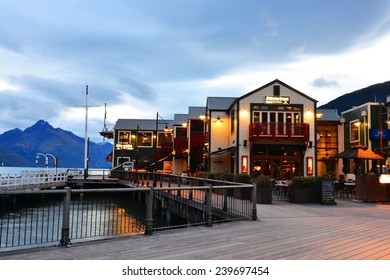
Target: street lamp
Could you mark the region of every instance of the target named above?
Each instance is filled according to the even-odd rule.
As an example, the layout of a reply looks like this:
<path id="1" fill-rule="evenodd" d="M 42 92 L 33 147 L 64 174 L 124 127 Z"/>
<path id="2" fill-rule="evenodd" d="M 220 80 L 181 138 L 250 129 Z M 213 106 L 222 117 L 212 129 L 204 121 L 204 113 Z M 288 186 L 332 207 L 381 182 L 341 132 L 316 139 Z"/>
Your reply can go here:
<path id="1" fill-rule="evenodd" d="M 168 127 L 168 125 L 169 123 L 159 115 L 159 114 L 157 111 L 156 118 L 156 126 L 155 135 L 156 139 L 155 144 L 155 154 L 154 165 L 154 169 L 157 170 L 157 155 L 158 137 L 158 132 L 159 128 L 158 125 L 161 124 L 165 124 L 164 132 L 170 132 L 173 130 Z M 161 120 L 161 121 L 159 120 L 160 118 Z"/>
<path id="2" fill-rule="evenodd" d="M 45 154 L 41 153 L 37 153 L 36 156 L 36 164 L 38 168 L 39 162 L 39 156 L 41 156 L 45 157 L 45 163 L 47 170 L 48 168 L 48 158 Z"/>
<path id="3" fill-rule="evenodd" d="M 54 162 L 54 166 L 56 169 L 56 174 L 57 172 L 57 161 L 55 156 L 51 154 L 47 153 L 46 152 L 46 156 L 49 156 L 53 158 Z"/>

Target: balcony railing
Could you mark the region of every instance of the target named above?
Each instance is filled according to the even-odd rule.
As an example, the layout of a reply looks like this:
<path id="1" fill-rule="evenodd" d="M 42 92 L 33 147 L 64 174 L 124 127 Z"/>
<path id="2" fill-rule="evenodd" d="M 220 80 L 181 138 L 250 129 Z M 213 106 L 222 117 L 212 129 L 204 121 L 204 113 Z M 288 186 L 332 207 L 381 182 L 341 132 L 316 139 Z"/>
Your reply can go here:
<path id="1" fill-rule="evenodd" d="M 188 149 L 188 138 L 186 137 L 176 137 L 174 140 L 174 149 L 175 151 L 179 151 L 183 150 Z"/>
<path id="2" fill-rule="evenodd" d="M 303 123 L 304 124 L 278 123 L 268 122 L 266 123 L 253 123 L 249 125 L 249 137 L 250 141 L 263 140 L 282 140 L 304 142 L 309 142 L 309 124 Z"/>

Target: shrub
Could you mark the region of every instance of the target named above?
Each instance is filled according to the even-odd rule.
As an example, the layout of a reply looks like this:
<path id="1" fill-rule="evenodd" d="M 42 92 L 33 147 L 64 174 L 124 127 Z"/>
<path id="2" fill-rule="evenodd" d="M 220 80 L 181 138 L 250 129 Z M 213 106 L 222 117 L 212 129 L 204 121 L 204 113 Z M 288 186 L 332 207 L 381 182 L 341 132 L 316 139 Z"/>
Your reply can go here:
<path id="1" fill-rule="evenodd" d="M 207 178 L 210 172 L 200 171 L 196 173 L 195 172 L 195 177 L 202 178 Z"/>
<path id="2" fill-rule="evenodd" d="M 234 174 L 230 173 L 222 172 L 224 173 L 219 173 L 215 174 L 215 178 L 216 180 L 225 181 L 234 182 Z"/>
<path id="3" fill-rule="evenodd" d="M 241 174 L 237 174 L 234 178 L 234 181 L 239 183 L 250 184 L 252 180 L 251 176 L 247 174 L 245 174 L 239 173 Z"/>
<path id="4" fill-rule="evenodd" d="M 268 176 L 260 175 L 253 181 L 256 183 L 256 187 L 259 188 L 272 188 L 272 181 L 270 177 Z"/>
<path id="5" fill-rule="evenodd" d="M 294 188 L 321 188 L 322 186 L 322 181 L 327 178 L 323 177 L 313 177 L 295 176 L 291 182 L 291 187 Z"/>

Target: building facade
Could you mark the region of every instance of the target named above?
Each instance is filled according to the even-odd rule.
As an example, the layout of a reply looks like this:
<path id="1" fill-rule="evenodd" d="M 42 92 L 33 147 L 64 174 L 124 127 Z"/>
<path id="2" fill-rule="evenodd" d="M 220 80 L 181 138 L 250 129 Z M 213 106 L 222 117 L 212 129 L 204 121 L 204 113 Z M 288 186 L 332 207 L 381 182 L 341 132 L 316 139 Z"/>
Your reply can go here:
<path id="1" fill-rule="evenodd" d="M 386 158 L 388 155 L 388 143 L 390 139 L 390 131 L 388 128 L 388 111 L 385 103 L 370 102 L 354 107 L 341 113 L 343 128 L 344 149 L 350 148 L 351 146 L 362 145 L 367 147 L 378 154 Z M 345 160 L 343 163 L 343 173 L 358 173 L 378 172 L 379 164 L 371 161 L 367 161 L 362 165 L 358 167 L 354 161 L 350 160 Z M 382 170 L 382 174 L 386 172 L 386 170 Z M 360 167 L 359 171 L 355 170 Z"/>
<path id="2" fill-rule="evenodd" d="M 251 176 L 262 175 L 267 175 L 273 178 L 291 179 L 295 176 L 311 176 L 316 175 L 316 123 L 315 118 L 317 109 L 316 107 L 317 101 L 282 82 L 275 80 L 238 98 L 209 98 L 206 105 L 207 119 L 206 131 L 208 136 L 208 165 L 211 172 L 226 172 L 250 174 Z"/>

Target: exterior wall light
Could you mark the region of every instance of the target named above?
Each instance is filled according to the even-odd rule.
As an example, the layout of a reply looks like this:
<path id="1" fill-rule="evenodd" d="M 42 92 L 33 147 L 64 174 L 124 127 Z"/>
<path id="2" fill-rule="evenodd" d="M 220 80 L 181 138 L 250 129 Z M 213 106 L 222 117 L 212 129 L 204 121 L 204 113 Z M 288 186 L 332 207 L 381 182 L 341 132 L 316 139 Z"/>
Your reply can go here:
<path id="1" fill-rule="evenodd" d="M 218 116 L 215 122 L 215 123 L 219 123 L 218 124 L 223 122 L 220 117 L 221 116 Z"/>

